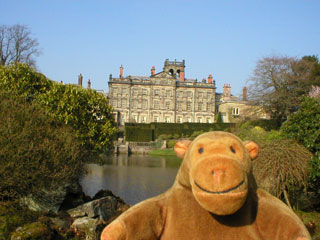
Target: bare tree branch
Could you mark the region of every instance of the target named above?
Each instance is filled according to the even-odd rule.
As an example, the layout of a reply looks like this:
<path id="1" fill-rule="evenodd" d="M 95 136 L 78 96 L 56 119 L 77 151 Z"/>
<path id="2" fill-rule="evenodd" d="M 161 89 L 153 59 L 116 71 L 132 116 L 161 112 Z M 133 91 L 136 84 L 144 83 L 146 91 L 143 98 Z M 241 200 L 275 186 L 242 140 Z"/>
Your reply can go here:
<path id="1" fill-rule="evenodd" d="M 8 27 L 4 25 L 0 26 L 0 65 L 7 65 L 11 63 L 23 62 L 29 65 L 35 66 L 35 61 L 34 57 L 39 56 L 41 52 L 38 48 L 39 44 L 38 41 L 31 36 L 32 34 L 27 26 L 23 25 L 17 25 L 19 24 Z"/>

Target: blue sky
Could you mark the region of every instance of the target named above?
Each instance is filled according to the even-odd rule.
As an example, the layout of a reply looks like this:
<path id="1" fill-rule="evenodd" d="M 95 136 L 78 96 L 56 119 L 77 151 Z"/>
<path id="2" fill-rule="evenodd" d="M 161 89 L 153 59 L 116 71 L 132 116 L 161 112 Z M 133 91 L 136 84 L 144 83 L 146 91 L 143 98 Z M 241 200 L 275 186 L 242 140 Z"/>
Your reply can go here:
<path id="1" fill-rule="evenodd" d="M 256 63 L 262 57 L 274 55 L 300 57 L 307 55 L 320 55 L 320 0 L 228 0 L 212 1 L 194 0 L 143 1 L 61 0 L 0 0 L 0 23 L 5 25 L 20 24 L 27 25 L 38 40 L 43 54 L 37 58 L 38 69 L 52 80 L 68 83 L 77 83 L 77 77 L 81 72 L 86 83 L 90 77 L 93 88 L 108 91 L 108 78 L 110 73 L 118 77 L 120 64 L 124 65 L 124 75 L 132 75 L 149 76 L 151 67 L 156 66 L 156 72 L 161 72 L 166 58 L 186 61 L 185 78 L 195 78 L 199 81 L 210 74 L 215 78 L 219 93 L 225 83 L 231 84 L 232 94 L 239 95 L 253 71 Z"/>

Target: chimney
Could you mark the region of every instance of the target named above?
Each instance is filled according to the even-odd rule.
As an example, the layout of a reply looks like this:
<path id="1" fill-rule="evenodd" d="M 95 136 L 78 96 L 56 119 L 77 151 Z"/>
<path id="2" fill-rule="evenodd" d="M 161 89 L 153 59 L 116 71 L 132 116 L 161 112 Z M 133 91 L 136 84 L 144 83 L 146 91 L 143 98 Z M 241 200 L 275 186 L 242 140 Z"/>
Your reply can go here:
<path id="1" fill-rule="evenodd" d="M 91 82 L 89 78 L 88 83 L 88 87 L 86 88 L 91 89 Z"/>
<path id="2" fill-rule="evenodd" d="M 78 84 L 81 88 L 82 86 L 83 77 L 81 73 L 80 74 L 78 77 Z"/>
<path id="3" fill-rule="evenodd" d="M 202 83 L 206 83 L 206 79 L 204 77 L 202 80 Z"/>
<path id="4" fill-rule="evenodd" d="M 184 82 L 185 78 L 184 67 L 181 67 L 180 70 L 179 77 L 181 82 Z"/>
<path id="5" fill-rule="evenodd" d="M 121 64 L 120 71 L 120 79 L 124 78 L 123 77 L 123 66 Z"/>
<path id="6" fill-rule="evenodd" d="M 224 92 L 223 93 L 224 97 L 230 97 L 231 95 L 231 88 L 230 84 L 224 84 Z"/>
<path id="7" fill-rule="evenodd" d="M 209 74 L 208 79 L 208 83 L 211 84 L 213 83 L 213 79 L 212 74 Z"/>
<path id="8" fill-rule="evenodd" d="M 247 101 L 248 100 L 247 95 L 248 94 L 247 91 L 247 87 L 244 87 L 243 90 L 243 101 Z"/>
<path id="9" fill-rule="evenodd" d="M 152 66 L 151 73 L 151 75 L 155 75 L 155 66 Z"/>

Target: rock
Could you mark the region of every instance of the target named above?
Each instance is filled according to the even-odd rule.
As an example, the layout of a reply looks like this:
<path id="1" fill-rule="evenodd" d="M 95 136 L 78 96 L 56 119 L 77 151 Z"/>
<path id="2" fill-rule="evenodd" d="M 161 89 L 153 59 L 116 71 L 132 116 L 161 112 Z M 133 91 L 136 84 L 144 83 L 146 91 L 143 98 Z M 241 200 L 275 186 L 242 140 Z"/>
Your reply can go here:
<path id="1" fill-rule="evenodd" d="M 52 190 L 43 189 L 40 194 L 36 195 L 36 196 L 31 194 L 26 197 L 20 199 L 20 203 L 27 206 L 31 210 L 46 213 L 56 213 L 63 208 L 67 208 L 69 206 L 74 207 L 84 203 L 85 196 L 80 185 L 77 183 L 69 183 Z"/>
<path id="2" fill-rule="evenodd" d="M 76 208 L 68 210 L 67 212 L 73 217 L 83 216 L 84 212 L 86 214 L 85 215 L 91 218 L 99 218 L 105 221 L 107 221 L 112 217 L 116 215 L 117 211 L 117 200 L 115 197 L 107 196 L 84 204 L 79 206 Z"/>
<path id="3" fill-rule="evenodd" d="M 52 230 L 47 226 L 46 225 L 39 222 L 34 222 L 34 223 L 23 225 L 25 226 L 19 227 L 16 230 L 16 231 L 11 234 L 11 240 L 49 240 L 53 238 L 54 234 Z"/>
<path id="4" fill-rule="evenodd" d="M 79 218 L 74 221 L 72 225 L 72 227 L 74 230 L 76 234 L 76 236 L 81 236 L 85 235 L 86 238 L 84 239 L 89 240 L 98 240 L 99 238 L 97 231 L 96 233 L 97 227 L 98 219 L 95 219 L 87 217 L 82 217 L 84 218 Z"/>

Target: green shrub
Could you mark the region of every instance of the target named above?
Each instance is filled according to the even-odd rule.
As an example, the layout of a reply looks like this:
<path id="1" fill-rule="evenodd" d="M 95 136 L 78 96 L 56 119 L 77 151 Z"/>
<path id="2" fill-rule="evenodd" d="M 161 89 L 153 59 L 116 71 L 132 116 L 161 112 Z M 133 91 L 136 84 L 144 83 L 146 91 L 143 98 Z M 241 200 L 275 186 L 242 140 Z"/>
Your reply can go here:
<path id="1" fill-rule="evenodd" d="M 153 141 L 153 130 L 151 129 L 143 128 L 137 129 L 136 127 L 132 126 L 126 126 L 125 129 L 126 141 L 141 142 L 148 142 Z"/>
<path id="2" fill-rule="evenodd" d="M 173 148 L 175 145 L 177 141 L 178 140 L 169 140 L 167 143 L 167 147 L 169 148 Z"/>
<path id="3" fill-rule="evenodd" d="M 54 81 L 49 80 L 42 74 L 37 71 L 31 67 L 23 63 L 13 64 L 15 65 L 5 66 L 0 66 L 0 89 L 10 92 L 15 95 L 25 97 L 29 100 L 33 99 L 37 96 L 48 91 L 51 87 Z"/>
<path id="4" fill-rule="evenodd" d="M 298 111 L 290 116 L 288 120 L 281 125 L 281 131 L 289 138 L 296 139 L 307 147 L 311 152 L 315 153 L 320 151 L 320 103 L 316 99 L 305 97 Z"/>
<path id="5" fill-rule="evenodd" d="M 82 145 L 93 153 L 104 151 L 111 147 L 117 131 L 116 126 L 112 114 L 112 109 L 104 95 L 93 90 L 83 89 L 75 85 L 63 85 L 50 80 L 40 73 L 31 67 L 24 64 L 17 64 L 9 66 L 0 66 L 0 89 L 7 91 L 13 96 L 18 96 L 23 97 L 29 102 L 35 101 L 42 104 L 45 108 L 48 114 L 58 122 L 65 124 L 73 128 L 76 136 L 80 141 Z"/>
<path id="6" fill-rule="evenodd" d="M 104 95 L 93 90 L 89 89 L 83 89 L 75 85 L 64 85 L 55 83 L 50 90 L 36 98 L 46 109 L 49 115 L 57 121 L 65 124 L 71 127 L 75 130 L 76 136 L 84 147 L 92 152 L 102 152 L 112 147 L 112 142 L 117 132 L 116 124 L 112 115 L 112 108 Z"/>
<path id="7" fill-rule="evenodd" d="M 49 190 L 57 187 L 63 183 L 78 180 L 78 176 L 82 173 L 85 153 L 79 142 L 74 136 L 74 131 L 70 128 L 64 125 L 57 124 L 45 115 L 42 108 L 39 105 L 26 102 L 25 98 L 13 98 L 6 93 L 0 92 L 0 175 L 0 199 L 14 199 L 31 194 L 37 194 L 40 190 L 44 188 Z"/>

